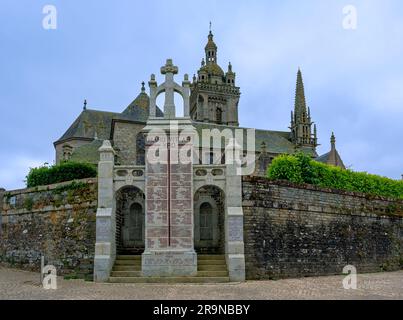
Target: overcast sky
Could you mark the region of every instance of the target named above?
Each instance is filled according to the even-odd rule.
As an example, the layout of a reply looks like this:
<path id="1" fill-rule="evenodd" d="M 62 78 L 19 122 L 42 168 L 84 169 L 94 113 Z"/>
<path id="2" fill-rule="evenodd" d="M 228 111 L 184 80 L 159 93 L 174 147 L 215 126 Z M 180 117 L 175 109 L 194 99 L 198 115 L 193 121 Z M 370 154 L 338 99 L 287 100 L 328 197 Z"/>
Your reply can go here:
<path id="1" fill-rule="evenodd" d="M 329 152 L 331 131 L 335 132 L 338 150 L 347 166 L 357 171 L 364 171 L 399 179 L 403 173 L 403 1 L 306 0 L 302 1 L 217 1 L 153 1 L 49 0 L 45 1 L 23 0 L 1 0 L 0 11 L 0 187 L 11 189 L 24 187 L 24 179 L 30 167 L 54 161 L 53 142 L 61 136 L 82 110 L 82 101 L 88 99 L 88 108 L 120 112 L 139 94 L 141 80 L 148 81 L 151 73 L 159 74 L 159 67 L 170 57 L 179 68 L 179 81 L 185 72 L 191 75 L 197 71 L 204 53 L 210 20 L 218 49 L 218 61 L 225 71 L 230 60 L 242 93 L 239 108 L 240 125 L 247 127 L 276 130 L 287 130 L 293 105 L 297 69 L 302 68 L 307 100 L 313 120 L 317 123 L 319 140 L 318 154 Z M 48 4 L 54 5 L 57 10 L 57 29 L 45 30 L 42 25 L 43 7 Z M 343 29 L 343 8 L 347 5 L 354 5 L 357 11 L 357 29 Z"/>

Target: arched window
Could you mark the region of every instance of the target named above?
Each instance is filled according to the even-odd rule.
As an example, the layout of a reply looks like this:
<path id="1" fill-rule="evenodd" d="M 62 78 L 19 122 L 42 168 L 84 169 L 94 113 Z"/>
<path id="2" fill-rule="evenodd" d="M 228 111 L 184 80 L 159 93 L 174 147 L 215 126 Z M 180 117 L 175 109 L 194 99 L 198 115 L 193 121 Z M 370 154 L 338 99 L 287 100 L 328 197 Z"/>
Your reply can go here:
<path id="1" fill-rule="evenodd" d="M 138 203 L 133 203 L 130 208 L 130 218 L 129 216 L 130 221 L 129 223 L 132 230 L 132 234 L 134 242 L 135 241 L 141 241 L 143 237 L 142 238 L 143 232 L 143 213 L 142 206 Z"/>
<path id="2" fill-rule="evenodd" d="M 200 240 L 213 240 L 213 209 L 210 203 L 205 202 L 201 204 L 200 209 Z"/>
<path id="3" fill-rule="evenodd" d="M 222 110 L 219 108 L 217 108 L 216 111 L 216 122 L 219 124 L 223 123 L 222 122 Z"/>

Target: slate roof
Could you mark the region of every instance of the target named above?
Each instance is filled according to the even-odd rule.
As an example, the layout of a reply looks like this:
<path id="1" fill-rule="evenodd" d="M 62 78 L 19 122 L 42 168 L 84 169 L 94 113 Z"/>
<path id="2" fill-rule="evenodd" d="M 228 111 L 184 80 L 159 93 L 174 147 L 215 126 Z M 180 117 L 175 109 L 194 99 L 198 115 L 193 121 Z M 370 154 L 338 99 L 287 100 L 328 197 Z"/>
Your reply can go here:
<path id="1" fill-rule="evenodd" d="M 94 139 L 94 137 L 104 140 L 110 139 L 111 129 L 113 119 L 119 119 L 133 121 L 146 122 L 149 114 L 149 98 L 147 94 L 142 91 L 129 105 L 122 113 L 109 112 L 105 111 L 87 109 L 83 110 L 79 116 L 62 136 L 62 137 L 55 142 L 54 145 L 73 138 L 82 139 Z M 163 116 L 163 112 L 157 106 L 157 116 Z"/>
<path id="2" fill-rule="evenodd" d="M 110 132 L 111 128 L 112 118 L 118 115 L 118 113 L 87 109 L 83 110 L 79 116 L 62 136 L 62 137 L 55 142 L 55 145 L 63 141 L 73 138 L 88 138 L 92 139 L 96 136 L 100 139 L 110 139 Z"/>
<path id="3" fill-rule="evenodd" d="M 134 121 L 146 122 L 148 118 L 149 114 L 149 97 L 143 90 L 129 105 L 122 113 L 115 117 L 115 119 L 133 120 Z M 156 114 L 158 117 L 162 117 L 163 113 L 159 107 L 157 106 Z"/>
<path id="4" fill-rule="evenodd" d="M 328 153 L 326 153 L 314 159 L 316 160 L 316 161 L 324 163 L 327 163 L 329 159 L 330 153 L 329 151 Z"/>
<path id="5" fill-rule="evenodd" d="M 278 131 L 255 129 L 255 152 L 261 152 L 262 141 L 266 143 L 266 150 L 268 153 L 281 154 L 286 153 L 291 154 L 295 152 L 295 148 L 293 143 L 289 139 L 290 131 Z M 247 147 L 246 130 L 247 128 L 228 126 L 222 125 L 212 124 L 201 122 L 193 122 L 194 127 L 195 126 L 200 138 L 202 135 L 202 129 L 215 129 L 222 130 L 228 128 L 232 130 L 239 129 L 245 129 L 244 143 L 243 147 L 245 151 Z M 303 152 L 313 156 L 317 156 L 316 152 L 310 148 L 306 148 L 301 150 Z"/>
<path id="6" fill-rule="evenodd" d="M 335 162 L 334 164 L 331 158 L 332 151 L 330 151 L 314 159 L 316 160 L 316 161 L 327 164 L 331 164 L 336 165 L 340 167 L 345 168 L 345 166 L 337 150 L 333 150 L 335 151 Z"/>

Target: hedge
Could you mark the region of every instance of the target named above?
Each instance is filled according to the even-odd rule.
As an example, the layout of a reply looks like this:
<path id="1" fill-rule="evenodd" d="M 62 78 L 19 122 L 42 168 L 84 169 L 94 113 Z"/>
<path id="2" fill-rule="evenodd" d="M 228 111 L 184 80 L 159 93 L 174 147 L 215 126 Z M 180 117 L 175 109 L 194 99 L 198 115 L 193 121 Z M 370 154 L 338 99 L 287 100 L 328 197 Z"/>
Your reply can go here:
<path id="1" fill-rule="evenodd" d="M 315 185 L 322 187 L 351 191 L 387 197 L 403 199 L 403 181 L 395 180 L 363 172 L 357 172 L 347 169 L 342 169 L 338 167 L 321 163 L 313 160 L 308 156 L 301 153 L 294 155 L 282 155 L 275 158 L 267 170 L 267 178 L 275 180 L 286 180 L 296 183 L 305 183 Z"/>
<path id="2" fill-rule="evenodd" d="M 86 163 L 66 161 L 56 165 L 50 166 L 46 165 L 36 168 L 31 168 L 26 178 L 27 187 L 29 188 L 39 186 L 46 185 L 78 179 L 91 178 L 97 176 L 97 171 L 95 166 L 91 164 Z"/>

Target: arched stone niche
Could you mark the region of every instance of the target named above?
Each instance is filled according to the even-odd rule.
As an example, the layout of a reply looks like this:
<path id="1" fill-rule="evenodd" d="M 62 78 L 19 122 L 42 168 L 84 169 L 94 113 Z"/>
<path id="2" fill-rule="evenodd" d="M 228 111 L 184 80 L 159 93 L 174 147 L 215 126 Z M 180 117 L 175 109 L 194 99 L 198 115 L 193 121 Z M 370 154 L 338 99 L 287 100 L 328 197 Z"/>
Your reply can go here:
<path id="1" fill-rule="evenodd" d="M 145 245 L 144 241 L 145 223 L 145 197 L 143 192 L 139 188 L 132 186 L 124 186 L 116 192 L 116 238 L 117 254 L 139 254 L 143 252 Z"/>
<path id="2" fill-rule="evenodd" d="M 194 198 L 194 238 L 195 250 L 199 253 L 222 254 L 224 253 L 225 234 L 224 233 L 224 221 L 225 217 L 224 213 L 225 203 L 225 193 L 219 188 L 212 185 L 200 187 L 195 193 Z"/>

